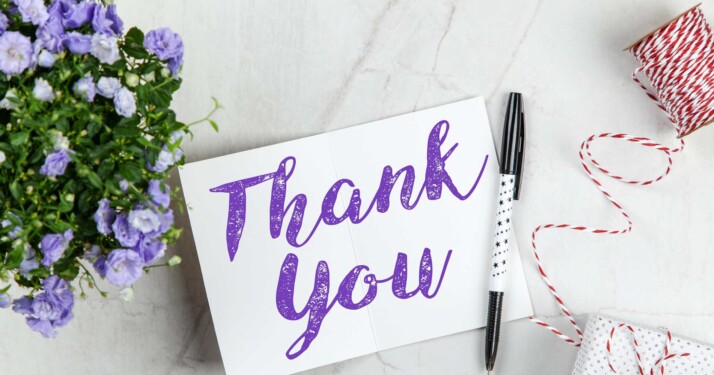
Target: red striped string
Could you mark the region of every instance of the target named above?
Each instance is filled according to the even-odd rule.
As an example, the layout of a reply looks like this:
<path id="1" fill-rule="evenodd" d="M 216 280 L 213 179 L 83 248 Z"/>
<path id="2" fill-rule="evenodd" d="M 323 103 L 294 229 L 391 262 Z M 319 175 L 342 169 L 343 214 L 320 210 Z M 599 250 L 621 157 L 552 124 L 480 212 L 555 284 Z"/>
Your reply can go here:
<path id="1" fill-rule="evenodd" d="M 655 375 L 655 371 L 659 367 L 658 373 L 661 375 L 665 374 L 665 365 L 666 361 L 679 357 L 686 357 L 690 355 L 690 353 L 678 353 L 674 354 L 669 352 L 669 349 L 672 339 L 671 331 L 665 330 L 665 344 L 662 356 L 657 360 L 651 368 L 647 371 L 642 361 L 642 356 L 639 350 L 639 343 L 636 336 L 634 328 L 630 325 L 621 322 L 619 325 L 613 327 L 606 342 L 606 348 L 608 360 L 608 365 L 612 373 L 618 373 L 611 360 L 612 354 L 614 350 L 613 340 L 615 333 L 619 330 L 624 329 L 629 333 L 632 338 L 632 343 L 635 353 L 639 374 L 643 375 L 647 374 L 651 375 Z"/>
<path id="2" fill-rule="evenodd" d="M 614 179 L 633 185 L 648 185 L 661 180 L 670 173 L 673 161 L 672 154 L 683 150 L 685 144 L 682 137 L 707 124 L 714 118 L 714 74 L 709 73 L 714 69 L 714 40 L 711 29 L 699 8 L 695 7 L 678 18 L 642 40 L 630 49 L 640 65 L 633 73 L 633 78 L 647 94 L 665 112 L 675 128 L 680 144 L 675 148 L 665 146 L 648 138 L 618 133 L 605 133 L 592 135 L 581 144 L 579 155 L 581 165 L 587 175 L 605 197 L 619 212 L 626 224 L 616 228 L 595 228 L 581 225 L 552 223 L 537 226 L 532 233 L 531 244 L 538 271 L 555 299 L 562 313 L 566 317 L 578 336 L 577 340 L 533 316 L 529 319 L 539 325 L 546 328 L 563 340 L 577 347 L 581 345 L 583 333 L 545 270 L 536 245 L 536 238 L 539 232 L 546 229 L 564 229 L 599 234 L 617 235 L 631 232 L 633 224 L 630 216 L 619 201 L 608 192 L 598 177 L 594 174 L 596 170 Z M 661 152 L 667 159 L 666 168 L 657 177 L 647 180 L 635 180 L 616 174 L 596 160 L 591 151 L 591 143 L 602 138 L 619 139 Z M 664 373 L 664 360 L 687 354 L 669 355 L 668 350 L 669 338 L 665 349 L 667 353 L 659 362 L 662 375 Z M 645 73 L 652 89 L 646 87 L 638 78 L 639 73 Z M 641 375 L 644 371 L 638 357 Z"/>

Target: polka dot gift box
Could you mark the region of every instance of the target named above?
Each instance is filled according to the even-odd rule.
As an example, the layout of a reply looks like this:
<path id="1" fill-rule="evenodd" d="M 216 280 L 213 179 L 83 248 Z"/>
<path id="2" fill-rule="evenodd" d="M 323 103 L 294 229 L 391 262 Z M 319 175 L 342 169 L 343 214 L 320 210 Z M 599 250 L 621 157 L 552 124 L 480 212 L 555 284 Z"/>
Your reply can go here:
<path id="1" fill-rule="evenodd" d="M 707 375 L 714 374 L 714 350 L 711 346 L 677 336 L 665 329 L 644 327 L 607 316 L 595 315 L 589 319 L 575 363 L 572 375 L 632 374 L 643 375 Z"/>

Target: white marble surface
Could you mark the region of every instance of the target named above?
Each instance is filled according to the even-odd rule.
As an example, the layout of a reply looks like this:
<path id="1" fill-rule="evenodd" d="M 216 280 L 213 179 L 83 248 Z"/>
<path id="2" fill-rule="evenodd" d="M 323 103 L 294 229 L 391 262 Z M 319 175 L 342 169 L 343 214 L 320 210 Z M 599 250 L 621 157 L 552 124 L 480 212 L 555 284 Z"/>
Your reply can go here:
<path id="1" fill-rule="evenodd" d="M 182 33 L 187 48 L 184 85 L 173 105 L 183 119 L 200 118 L 210 108 L 210 96 L 217 96 L 227 108 L 216 117 L 222 129 L 217 135 L 208 127 L 200 128 L 185 151 L 190 162 L 353 125 L 474 96 L 486 96 L 495 137 L 499 137 L 507 92 L 515 89 L 525 94 L 529 129 L 526 174 L 515 221 L 536 315 L 567 329 L 555 305 L 535 271 L 527 240 L 536 224 L 553 221 L 612 226 L 622 222 L 578 167 L 578 144 L 591 133 L 610 131 L 634 133 L 674 144 L 674 133 L 664 117 L 629 78 L 636 62 L 621 48 L 696 2 L 656 0 L 577 2 L 565 0 L 534 1 L 402 0 L 382 1 L 116 0 L 126 24 L 149 28 L 168 25 Z M 677 156 L 671 177 L 645 189 L 606 182 L 630 211 L 636 226 L 632 234 L 616 237 L 551 232 L 541 237 L 544 261 L 575 313 L 583 314 L 601 311 L 659 326 L 667 326 L 679 334 L 714 343 L 713 247 L 714 129 L 702 129 L 689 138 L 687 152 Z M 75 321 L 50 342 L 25 328 L 21 316 L 8 312 L 0 313 L 0 374 L 219 374 L 224 373 L 186 216 L 178 218 L 187 233 L 174 250 L 186 260 L 181 267 L 153 272 L 138 283 L 133 304 L 94 295 L 77 305 Z M 483 374 L 483 331 L 472 331 L 371 355 L 314 370 L 309 374 Z M 505 325 L 496 374 L 569 374 L 576 351 L 525 320 Z M 664 164 L 660 154 L 606 142 L 596 146 L 618 170 L 640 176 Z M 704 10 L 714 21 L 714 1 L 704 2 Z"/>

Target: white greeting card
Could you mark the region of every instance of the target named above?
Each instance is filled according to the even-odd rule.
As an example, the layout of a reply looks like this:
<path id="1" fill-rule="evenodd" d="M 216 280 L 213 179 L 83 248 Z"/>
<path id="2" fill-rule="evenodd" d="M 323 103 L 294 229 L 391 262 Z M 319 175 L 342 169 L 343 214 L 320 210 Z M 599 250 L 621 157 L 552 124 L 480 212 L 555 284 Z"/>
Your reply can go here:
<path id="1" fill-rule="evenodd" d="M 477 98 L 294 141 L 185 165 L 180 173 L 202 271 L 226 373 L 292 373 L 394 347 L 485 326 L 487 311 L 487 294 L 497 193 L 498 164 L 483 99 Z M 517 247 L 512 239 L 504 317 L 508 321 L 533 314 Z"/>

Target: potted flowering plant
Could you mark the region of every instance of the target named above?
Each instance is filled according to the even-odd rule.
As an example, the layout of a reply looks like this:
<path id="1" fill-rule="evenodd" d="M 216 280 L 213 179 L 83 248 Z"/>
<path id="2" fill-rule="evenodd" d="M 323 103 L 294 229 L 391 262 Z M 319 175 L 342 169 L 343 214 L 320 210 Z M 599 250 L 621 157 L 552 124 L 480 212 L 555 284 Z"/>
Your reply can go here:
<path id="1" fill-rule="evenodd" d="M 86 288 L 97 288 L 95 275 L 131 294 L 131 285 L 150 267 L 178 264 L 180 257 L 163 260 L 167 246 L 177 240 L 181 231 L 175 227 L 170 198 L 176 194 L 164 181 L 173 167 L 184 162 L 181 143 L 186 140 L 190 126 L 206 121 L 216 128 L 211 116 L 220 106 L 214 99 L 214 109 L 206 118 L 190 124 L 181 123 L 170 108 L 173 93 L 179 89 L 184 47 L 180 36 L 166 27 L 144 33 L 135 27 L 125 32 L 115 6 L 89 0 L 0 0 L 0 167 L 0 279 L 7 285 L 0 288 L 0 307 L 10 307 L 24 316 L 29 327 L 47 337 L 55 337 L 59 328 L 71 321 L 76 292 L 84 298 Z"/>

